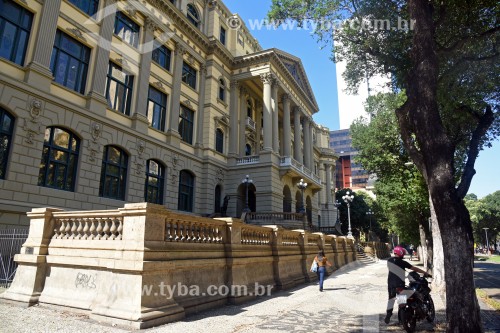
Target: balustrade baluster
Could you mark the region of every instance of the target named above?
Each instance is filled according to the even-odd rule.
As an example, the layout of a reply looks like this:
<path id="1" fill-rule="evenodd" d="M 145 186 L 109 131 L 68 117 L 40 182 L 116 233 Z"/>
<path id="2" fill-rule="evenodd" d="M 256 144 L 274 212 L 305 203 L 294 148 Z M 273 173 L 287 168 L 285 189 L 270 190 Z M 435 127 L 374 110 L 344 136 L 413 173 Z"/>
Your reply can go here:
<path id="1" fill-rule="evenodd" d="M 73 219 L 71 219 L 71 227 L 69 231 L 69 239 L 75 239 L 77 227 L 76 225 L 76 221 Z"/>
<path id="2" fill-rule="evenodd" d="M 97 240 L 101 240 L 103 236 L 102 233 L 103 228 L 102 223 L 102 219 L 100 218 L 96 218 L 96 219 L 98 223 L 96 230 L 96 238 Z"/>
<path id="3" fill-rule="evenodd" d="M 96 238 L 96 232 L 97 218 L 92 218 L 94 219 L 90 219 L 90 224 L 89 235 L 88 239 L 93 240 Z"/>
<path id="4" fill-rule="evenodd" d="M 82 218 L 77 218 L 78 224 L 78 226 L 76 232 L 75 239 L 82 239 L 83 235 L 83 227 Z"/>
<path id="5" fill-rule="evenodd" d="M 117 229 L 116 222 L 116 218 L 111 218 L 111 222 L 110 235 L 110 239 L 113 240 L 116 238 L 116 234 L 115 234 Z"/>
<path id="6" fill-rule="evenodd" d="M 109 237 L 110 224 L 110 220 L 111 219 L 107 218 L 104 220 L 103 237 L 106 241 Z"/>
<path id="7" fill-rule="evenodd" d="M 117 235 L 116 239 L 119 240 L 123 239 L 122 238 L 123 224 L 122 218 L 118 218 L 118 222 Z"/>
<path id="8" fill-rule="evenodd" d="M 82 239 L 87 240 L 88 238 L 89 227 L 88 220 L 90 219 L 86 218 L 85 219 L 85 223 L 83 229 L 83 235 Z"/>

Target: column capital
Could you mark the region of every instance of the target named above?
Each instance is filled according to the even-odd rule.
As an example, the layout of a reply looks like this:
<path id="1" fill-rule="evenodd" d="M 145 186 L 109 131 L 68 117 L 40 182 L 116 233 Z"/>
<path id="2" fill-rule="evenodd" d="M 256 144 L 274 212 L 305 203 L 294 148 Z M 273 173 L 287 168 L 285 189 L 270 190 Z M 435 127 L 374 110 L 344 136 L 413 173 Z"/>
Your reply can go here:
<path id="1" fill-rule="evenodd" d="M 243 97 L 248 94 L 248 92 L 247 88 L 241 85 L 240 88 L 240 96 Z"/>
<path id="2" fill-rule="evenodd" d="M 233 89 L 238 89 L 238 88 L 240 84 L 238 80 L 232 79 L 230 82 L 230 88 Z"/>
<path id="3" fill-rule="evenodd" d="M 282 96 L 282 101 L 283 103 L 288 102 L 291 100 L 289 95 L 288 93 L 284 93 Z"/>
<path id="4" fill-rule="evenodd" d="M 279 88 L 280 84 L 280 82 L 276 76 L 274 74 L 271 82 L 272 86 L 272 88 Z"/>
<path id="5" fill-rule="evenodd" d="M 260 74 L 260 78 L 264 84 L 272 84 L 275 76 L 273 73 L 269 72 L 262 74 Z"/>
<path id="6" fill-rule="evenodd" d="M 207 67 L 205 63 L 201 63 L 200 66 L 200 74 L 204 75 L 205 77 L 207 74 Z"/>
<path id="7" fill-rule="evenodd" d="M 178 42 L 174 42 L 175 46 L 174 53 L 176 56 L 183 56 L 186 52 L 187 51 L 185 46 Z"/>
<path id="8" fill-rule="evenodd" d="M 148 17 L 147 17 L 145 21 L 145 25 L 144 25 L 147 31 L 152 32 L 153 32 L 158 29 L 158 26 L 152 18 Z"/>

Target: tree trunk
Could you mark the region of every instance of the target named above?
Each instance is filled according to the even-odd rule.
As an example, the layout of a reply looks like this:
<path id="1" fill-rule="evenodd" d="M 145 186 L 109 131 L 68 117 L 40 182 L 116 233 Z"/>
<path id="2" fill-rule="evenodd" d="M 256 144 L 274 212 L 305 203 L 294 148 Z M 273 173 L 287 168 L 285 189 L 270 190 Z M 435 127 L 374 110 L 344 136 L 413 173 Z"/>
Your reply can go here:
<path id="1" fill-rule="evenodd" d="M 432 232 L 433 252 L 432 275 L 433 273 L 432 291 L 439 293 L 446 293 L 444 258 L 442 242 L 441 235 L 435 212 L 431 198 L 429 197 L 429 205 L 431 213 L 431 228 Z"/>
<path id="2" fill-rule="evenodd" d="M 439 71 L 439 64 L 436 51 L 435 30 L 433 18 L 433 2 L 418 0 L 408 0 L 410 19 L 415 20 L 411 53 L 412 66 L 407 79 L 407 102 L 399 109 L 397 114 L 405 147 L 426 180 L 439 227 L 443 247 L 446 295 L 447 332 L 483 332 L 479 308 L 475 292 L 473 276 L 473 238 L 470 217 L 466 208 L 455 187 L 454 170 L 454 159 L 455 147 L 447 136 L 440 117 L 437 101 L 437 86 Z"/>

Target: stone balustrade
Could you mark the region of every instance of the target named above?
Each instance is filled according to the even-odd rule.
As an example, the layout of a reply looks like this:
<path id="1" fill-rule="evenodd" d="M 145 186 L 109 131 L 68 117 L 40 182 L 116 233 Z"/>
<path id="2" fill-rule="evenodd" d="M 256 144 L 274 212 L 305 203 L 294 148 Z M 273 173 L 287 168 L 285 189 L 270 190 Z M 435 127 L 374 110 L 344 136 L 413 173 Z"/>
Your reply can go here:
<path id="1" fill-rule="evenodd" d="M 239 219 L 228 218 L 210 219 L 168 211 L 164 207 L 145 203 L 135 203 L 115 210 L 103 211 L 69 212 L 51 208 L 36 208 L 27 214 L 30 219 L 29 235 L 20 253 L 15 258 L 19 266 L 11 287 L 0 296 L 2 298 L 29 304 L 51 304 L 88 311 L 90 319 L 134 329 L 150 327 L 182 319 L 186 314 L 231 303 L 236 304 L 255 298 L 255 293 L 207 293 L 210 287 L 253 290 L 257 284 L 273 290 L 286 289 L 316 279 L 316 274 L 308 271 L 314 257 L 322 248 L 334 266 L 328 268 L 330 272 L 356 259 L 353 239 L 300 230 L 287 230 L 275 225 L 259 226 L 242 223 Z M 163 292 L 184 286 L 191 291 L 195 288 L 200 293 Z"/>

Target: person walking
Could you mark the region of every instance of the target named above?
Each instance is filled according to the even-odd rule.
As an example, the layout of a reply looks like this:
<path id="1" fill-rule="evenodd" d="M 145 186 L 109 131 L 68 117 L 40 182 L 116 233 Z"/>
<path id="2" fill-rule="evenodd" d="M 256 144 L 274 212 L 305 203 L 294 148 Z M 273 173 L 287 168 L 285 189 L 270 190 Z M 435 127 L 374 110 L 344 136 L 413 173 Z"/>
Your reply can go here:
<path id="1" fill-rule="evenodd" d="M 332 266 L 332 265 L 327 259 L 323 250 L 320 250 L 317 255 L 314 259 L 318 266 L 317 273 L 319 280 L 319 291 L 322 292 L 323 290 L 323 285 L 326 272 L 326 266 Z"/>
<path id="2" fill-rule="evenodd" d="M 424 274 L 424 277 L 427 276 L 431 277 L 431 275 L 421 269 L 414 266 L 407 261 L 404 260 L 405 249 L 400 246 L 396 246 L 393 251 L 395 256 L 388 259 L 387 264 L 389 272 L 388 275 L 388 298 L 386 314 L 384 321 L 387 325 L 389 323 L 393 312 L 393 308 L 397 292 L 396 291 L 397 288 L 404 288 L 405 284 L 405 269 L 410 269 L 419 273 Z"/>

